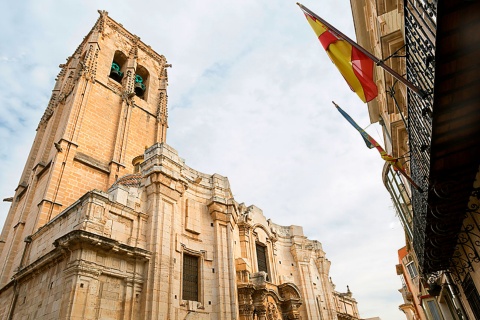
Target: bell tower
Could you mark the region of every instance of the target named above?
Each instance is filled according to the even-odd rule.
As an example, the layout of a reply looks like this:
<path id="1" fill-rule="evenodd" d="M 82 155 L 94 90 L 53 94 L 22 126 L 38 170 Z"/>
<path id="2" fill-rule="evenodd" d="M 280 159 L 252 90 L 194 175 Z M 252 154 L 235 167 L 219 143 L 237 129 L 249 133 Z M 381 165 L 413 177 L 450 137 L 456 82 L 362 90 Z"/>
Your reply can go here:
<path id="1" fill-rule="evenodd" d="M 134 158 L 144 153 L 146 148 L 158 142 L 166 142 L 167 118 L 167 65 L 165 57 L 156 53 L 147 45 L 108 16 L 107 11 L 99 11 L 100 15 L 95 25 L 65 64 L 60 65 L 60 71 L 48 105 L 39 123 L 36 136 L 26 163 L 0 238 L 0 287 L 5 285 L 15 271 L 23 267 L 23 259 L 30 235 L 53 219 L 87 192 L 94 189 L 105 191 L 121 176 L 134 172 Z"/>

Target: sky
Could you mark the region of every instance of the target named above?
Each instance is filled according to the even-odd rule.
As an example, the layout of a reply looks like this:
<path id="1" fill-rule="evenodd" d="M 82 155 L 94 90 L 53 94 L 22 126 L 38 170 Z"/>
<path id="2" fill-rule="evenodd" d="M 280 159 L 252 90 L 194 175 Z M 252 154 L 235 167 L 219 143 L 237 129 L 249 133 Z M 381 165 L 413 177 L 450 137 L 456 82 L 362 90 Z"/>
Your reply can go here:
<path id="1" fill-rule="evenodd" d="M 331 264 L 330 274 L 338 291 L 345 292 L 347 284 L 357 301 L 362 318 L 379 316 L 383 320 L 406 319 L 398 307 L 403 301 L 400 293 L 401 283 L 394 269 L 398 262 L 397 251 L 405 244 L 403 231 L 381 177 L 384 162 L 376 151 L 366 148 L 362 138 L 336 111 L 331 101 L 335 101 L 378 141 L 383 144 L 380 126 L 369 122 L 367 106 L 352 92 L 326 54 L 295 2 L 283 0 L 201 1 L 107 1 L 103 0 L 39 1 L 1 1 L 0 40 L 0 138 L 0 195 L 2 200 L 14 195 L 40 119 L 47 105 L 61 63 L 72 54 L 98 18 L 97 10 L 107 10 L 111 17 L 167 59 L 170 64 L 168 93 L 169 123 L 166 142 L 175 149 L 191 168 L 209 174 L 217 173 L 228 177 L 236 201 L 262 208 L 265 216 L 280 225 L 301 225 L 307 238 L 320 241 Z M 304 0 L 303 4 L 349 36 L 355 38 L 350 2 L 346 0 Z M 10 203 L 0 202 L 0 226 L 8 213 Z"/>

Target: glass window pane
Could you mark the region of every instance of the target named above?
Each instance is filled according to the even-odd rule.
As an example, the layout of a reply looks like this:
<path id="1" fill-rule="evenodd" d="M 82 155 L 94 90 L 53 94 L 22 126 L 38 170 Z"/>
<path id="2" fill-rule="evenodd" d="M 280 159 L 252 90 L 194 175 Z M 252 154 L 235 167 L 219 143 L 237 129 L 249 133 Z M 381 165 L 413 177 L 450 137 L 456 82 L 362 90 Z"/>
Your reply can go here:
<path id="1" fill-rule="evenodd" d="M 431 300 L 428 300 L 427 303 L 429 310 L 432 316 L 433 320 L 442 320 L 442 318 L 440 314 L 436 304 L 435 301 Z"/>

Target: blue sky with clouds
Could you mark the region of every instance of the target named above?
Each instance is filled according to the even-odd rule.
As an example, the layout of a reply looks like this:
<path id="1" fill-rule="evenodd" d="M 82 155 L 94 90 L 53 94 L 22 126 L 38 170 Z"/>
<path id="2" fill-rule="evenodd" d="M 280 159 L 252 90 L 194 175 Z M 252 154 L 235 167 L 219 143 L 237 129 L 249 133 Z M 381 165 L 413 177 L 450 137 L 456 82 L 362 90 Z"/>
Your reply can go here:
<path id="1" fill-rule="evenodd" d="M 405 319 L 397 307 L 403 302 L 399 290 L 401 283 L 395 272 L 398 249 L 404 245 L 404 236 L 388 195 L 381 181 L 383 162 L 376 151 L 367 149 L 361 137 L 337 112 L 330 101 L 335 101 L 363 127 L 369 126 L 367 108 L 349 88 L 326 54 L 294 1 L 279 0 L 205 1 L 44 1 L 1 2 L 0 8 L 4 14 L 0 22 L 0 77 L 4 80 L 0 90 L 0 193 L 1 199 L 13 196 L 30 149 L 38 123 L 48 102 L 60 64 L 73 52 L 98 18 L 97 9 L 107 10 L 112 17 L 166 58 L 174 66 L 169 71 L 169 127 L 167 141 L 192 168 L 209 174 L 218 173 L 228 177 L 236 200 L 260 207 L 268 218 L 281 225 L 302 225 L 307 236 L 322 243 L 328 259 L 332 261 L 331 274 L 338 291 L 345 291 L 348 284 L 357 300 L 362 318 L 378 316 L 385 320 Z M 348 35 L 355 37 L 349 0 L 305 0 L 304 4 Z M 371 124 L 367 131 L 382 143 L 380 127 Z M 10 205 L 3 201 L 0 205 L 0 219 L 2 224 Z"/>

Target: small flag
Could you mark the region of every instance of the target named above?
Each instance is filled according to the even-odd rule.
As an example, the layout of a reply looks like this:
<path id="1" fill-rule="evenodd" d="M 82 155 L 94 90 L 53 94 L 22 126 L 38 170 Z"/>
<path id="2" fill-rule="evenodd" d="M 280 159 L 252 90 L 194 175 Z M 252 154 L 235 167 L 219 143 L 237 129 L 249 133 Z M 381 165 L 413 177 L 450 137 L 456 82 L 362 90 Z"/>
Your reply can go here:
<path id="1" fill-rule="evenodd" d="M 368 102 L 375 98 L 378 94 L 377 87 L 373 79 L 373 71 L 374 61 L 356 47 L 351 45 L 350 43 L 327 27 L 325 24 L 308 13 L 304 12 L 309 23 L 332 61 L 336 66 L 350 87 L 360 98 L 364 102 Z"/>
<path id="2" fill-rule="evenodd" d="M 403 175 L 417 190 L 422 191 L 420 187 L 416 184 L 406 172 L 398 158 L 396 158 L 390 155 L 364 130 L 344 111 L 334 102 L 332 102 L 345 119 L 360 133 L 365 142 L 369 148 L 376 148 L 381 155 L 382 159 L 389 163 L 394 169 L 396 171 Z"/>

